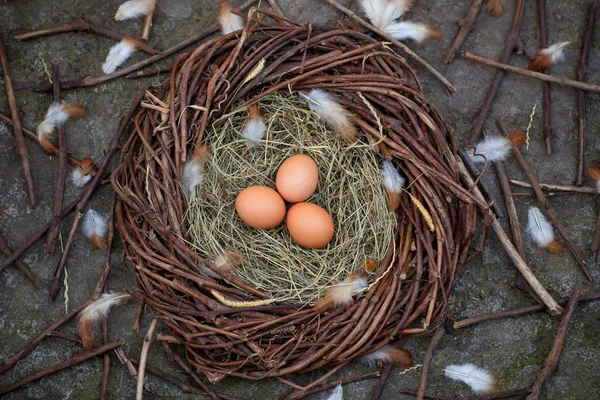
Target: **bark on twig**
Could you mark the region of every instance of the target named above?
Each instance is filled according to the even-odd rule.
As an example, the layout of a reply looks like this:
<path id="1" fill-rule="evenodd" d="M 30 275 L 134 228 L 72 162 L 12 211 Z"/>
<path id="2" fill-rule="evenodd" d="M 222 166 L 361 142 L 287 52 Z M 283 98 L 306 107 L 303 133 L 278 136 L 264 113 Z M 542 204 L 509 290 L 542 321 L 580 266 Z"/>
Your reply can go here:
<path id="1" fill-rule="evenodd" d="M 436 330 L 434 335 L 424 356 L 418 388 L 416 396 L 416 400 L 423 400 L 425 393 L 429 368 L 435 350 L 445 331 L 443 325 L 440 325 Z"/>
<path id="2" fill-rule="evenodd" d="M 551 102 L 550 83 L 546 82 L 543 82 L 543 130 L 546 142 L 546 148 L 547 154 L 552 154 L 552 138 L 551 115 Z M 540 36 L 540 43 L 542 50 L 548 47 L 546 23 L 546 11 L 545 0 L 537 0 L 539 20 Z M 548 75 L 548 68 L 540 72 Z"/>
<path id="3" fill-rule="evenodd" d="M 596 263 L 598 258 L 598 254 L 600 250 L 600 212 L 599 212 L 596 223 L 596 225 L 594 237 L 592 243 L 592 259 L 594 263 Z"/>
<path id="4" fill-rule="evenodd" d="M 124 344 L 126 342 L 122 339 L 107 344 L 87 352 L 77 353 L 67 360 L 63 362 L 37 372 L 13 384 L 0 388 L 0 395 L 5 395 L 19 388 L 42 378 L 48 375 L 61 371 L 74 365 L 76 365 L 88 359 L 99 355 L 111 350 Z"/>
<path id="5" fill-rule="evenodd" d="M 577 81 L 585 82 L 587 77 L 588 69 L 588 60 L 590 54 L 596 14 L 598 4 L 596 0 L 590 3 L 586 28 L 583 41 L 583 47 L 581 53 L 581 57 L 578 64 L 577 77 Z M 575 185 L 579 186 L 583 184 L 583 180 L 585 141 L 586 115 L 586 95 L 584 90 L 578 90 L 577 94 L 578 104 L 579 139 L 578 157 L 577 166 L 577 173 L 575 181 Z"/>
<path id="6" fill-rule="evenodd" d="M 306 397 L 313 394 L 324 391 L 332 389 L 339 385 L 343 385 L 368 379 L 378 378 L 381 372 L 377 371 L 367 373 L 347 378 L 342 380 L 338 380 L 321 385 L 313 388 L 306 391 L 295 390 L 282 399 L 285 400 L 298 400 Z"/>
<path id="7" fill-rule="evenodd" d="M 575 88 L 587 91 L 600 92 L 600 86 L 573 80 L 562 77 L 557 77 L 521 68 L 490 60 L 467 51 L 462 54 L 464 58 L 484 64 L 489 66 L 523 75 L 541 80 Z"/>
<path id="8" fill-rule="evenodd" d="M 498 70 L 495 75 L 489 90 L 485 98 L 484 103 L 474 124 L 470 139 L 471 142 L 475 142 L 480 136 L 482 132 L 483 126 L 486 120 L 503 78 L 504 74 L 503 70 Z M 525 0 L 517 0 L 510 30 L 505 39 L 504 49 L 500 61 L 505 64 L 509 62 L 511 55 L 517 44 L 517 41 L 519 37 L 519 30 L 523 19 L 524 11 L 524 6 Z"/>
<path id="9" fill-rule="evenodd" d="M 394 363 L 387 363 L 384 367 L 378 380 L 374 388 L 372 393 L 371 400 L 379 400 L 381 397 L 385 388 L 386 384 L 389 379 L 391 372 L 394 367 Z"/>
<path id="10" fill-rule="evenodd" d="M 538 183 L 541 189 L 545 191 L 564 192 L 570 193 L 593 194 L 598 194 L 597 188 L 589 187 L 574 186 L 564 185 L 556 185 L 552 184 Z M 532 188 L 532 184 L 522 181 L 511 179 L 510 183 L 521 187 Z"/>
<path id="11" fill-rule="evenodd" d="M 397 40 L 371 24 L 360 17 L 354 12 L 340 4 L 335 0 L 323 0 L 336 8 L 361 25 L 383 37 L 400 49 L 415 61 L 423 66 L 441 82 L 442 82 L 449 91 L 453 92 L 457 89 L 438 71 L 426 61 L 401 42 Z"/>
<path id="12" fill-rule="evenodd" d="M 463 397 L 450 397 L 440 396 L 429 394 L 425 394 L 423 398 L 434 400 L 494 400 L 507 398 L 509 397 L 522 396 L 530 393 L 530 389 L 526 388 L 518 389 L 506 391 L 498 393 L 471 396 Z M 400 393 L 405 394 L 416 396 L 418 392 L 411 390 L 401 390 Z"/>
<path id="13" fill-rule="evenodd" d="M 527 400 L 536 400 L 540 398 L 542 386 L 546 380 L 556 368 L 558 364 L 563 346 L 565 341 L 568 328 L 580 297 L 583 285 L 580 283 L 575 286 L 572 292 L 563 317 L 556 334 L 552 347 L 548 356 L 544 362 L 542 369 L 537 376 L 531 390 L 531 394 L 527 398 Z"/>
<path id="14" fill-rule="evenodd" d="M 468 35 L 472 30 L 477 16 L 478 15 L 483 3 L 483 0 L 473 0 L 472 4 L 470 5 L 464 18 L 458 21 L 459 30 L 443 62 L 446 64 L 449 64 L 453 62 L 456 53 L 465 40 Z"/>
<path id="15" fill-rule="evenodd" d="M 38 289 L 42 286 L 39 280 L 32 272 L 23 262 L 16 258 L 15 263 L 16 268 Z M 8 246 L 2 234 L 0 232 L 0 250 L 6 257 L 10 257 L 13 252 Z M 2 268 L 0 271 L 4 270 Z"/>
<path id="16" fill-rule="evenodd" d="M 586 277 L 591 281 L 593 280 L 584 261 L 575 245 L 552 209 L 538 183 L 537 179 L 526 162 L 519 148 L 513 145 L 513 153 L 514 155 L 531 184 L 534 191 L 544 213 L 552 223 L 563 240 L 569 250 L 580 266 Z M 508 132 L 501 120 L 497 117 L 496 120 L 498 127 L 508 136 Z"/>
<path id="17" fill-rule="evenodd" d="M 124 78 L 132 79 L 150 76 L 155 76 L 164 73 L 170 73 L 172 69 L 172 65 L 167 65 L 155 67 L 152 67 L 140 70 L 127 74 Z"/>
<path id="18" fill-rule="evenodd" d="M 119 146 L 120 140 L 128 124 L 136 110 L 139 103 L 145 94 L 146 88 L 143 88 L 133 102 L 129 110 L 123 119 L 116 133 L 110 142 L 109 149 L 98 168 L 98 172 L 86 189 L 81 199 L 77 202 L 75 216 L 64 250 L 54 275 L 54 279 L 50 287 L 49 299 L 54 301 L 62 285 L 62 275 L 73 241 L 74 235 L 79 223 L 81 214 L 84 208 L 91 196 L 100 184 L 110 162 L 117 151 Z"/>
<path id="19" fill-rule="evenodd" d="M 126 36 L 117 32 L 96 25 L 84 19 L 83 12 L 69 23 L 57 25 L 52 27 L 38 30 L 17 35 L 14 38 L 21 41 L 30 40 L 62 33 L 71 32 L 88 32 L 93 33 L 120 41 L 126 38 Z M 161 53 L 161 51 L 154 48 L 150 45 L 140 40 L 135 40 L 136 44 L 136 48 L 149 54 L 155 55 Z"/>
<path id="20" fill-rule="evenodd" d="M 149 328 L 145 337 L 141 353 L 137 376 L 136 395 L 136 400 L 143 400 L 144 377 L 147 359 L 148 352 L 153 338 L 154 331 L 159 320 L 155 318 L 151 322 Z"/>
<path id="21" fill-rule="evenodd" d="M 65 129 L 64 126 L 58 126 L 57 130 L 59 153 L 59 164 L 56 185 L 52 218 L 47 236 L 46 249 L 46 255 L 53 255 L 55 251 L 56 241 L 60 231 L 60 224 L 61 220 L 60 216 L 63 206 L 64 191 L 65 187 L 67 168 L 67 153 L 68 153 Z M 52 64 L 53 95 L 55 103 L 60 103 L 60 73 L 57 65 Z"/>
<path id="22" fill-rule="evenodd" d="M 29 206 L 33 209 L 36 205 L 36 201 L 35 190 L 29 160 L 29 153 L 25 144 L 21 125 L 13 86 L 11 73 L 9 67 L 3 36 L 0 31 L 0 63 L 2 67 L 6 89 L 7 100 L 10 108 L 16 147 L 17 152 L 20 156 L 26 184 L 27 188 L 27 193 L 29 201 Z"/>

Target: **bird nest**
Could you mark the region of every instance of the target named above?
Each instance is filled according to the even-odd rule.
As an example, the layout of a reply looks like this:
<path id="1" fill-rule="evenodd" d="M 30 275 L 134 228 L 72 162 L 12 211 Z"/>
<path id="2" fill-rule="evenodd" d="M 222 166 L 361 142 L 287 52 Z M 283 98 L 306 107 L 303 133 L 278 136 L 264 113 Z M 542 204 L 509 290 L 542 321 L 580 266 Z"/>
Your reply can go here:
<path id="1" fill-rule="evenodd" d="M 123 148 L 121 162 L 112 178 L 118 198 L 116 212 L 126 255 L 134 265 L 141 299 L 163 318 L 171 333 L 168 340 L 184 345 L 188 362 L 214 382 L 225 375 L 259 379 L 342 364 L 377 350 L 402 336 L 426 331 L 445 312 L 454 279 L 467 260 L 469 246 L 477 224 L 476 206 L 469 189 L 461 186 L 453 136 L 443 116 L 424 95 L 418 77 L 408 64 L 384 43 L 353 29 L 290 23 L 285 25 L 250 18 L 244 30 L 217 37 L 175 61 L 170 80 L 148 91 L 134 122 L 134 130 Z M 310 307 L 312 297 L 298 297 L 296 292 L 273 294 L 250 273 L 225 271 L 214 265 L 215 252 L 236 244 L 217 241 L 215 247 L 203 247 L 203 236 L 228 236 L 235 228 L 227 229 L 219 221 L 198 223 L 198 203 L 211 189 L 210 161 L 198 198 L 189 198 L 181 182 L 184 166 L 201 146 L 207 145 L 212 158 L 227 157 L 219 150 L 237 140 L 226 128 L 236 119 L 243 120 L 250 104 L 260 104 L 267 119 L 278 113 L 275 101 L 292 102 L 291 108 L 303 107 L 295 93 L 316 88 L 326 90 L 346 111 L 362 137 L 353 145 L 338 145 L 364 155 L 366 163 L 346 162 L 345 167 L 360 176 L 362 166 L 378 167 L 382 159 L 390 160 L 406 179 L 396 212 L 392 222 L 386 245 L 367 255 L 358 245 L 349 246 L 342 259 L 352 261 L 332 280 L 339 280 L 372 257 L 377 265 L 363 290 L 355 292 L 350 304 L 334 308 Z M 372 173 L 362 184 L 381 194 L 351 219 L 362 220 L 384 195 L 379 182 L 374 186 Z M 256 149 L 240 147 L 231 151 L 249 160 Z M 299 143 L 295 150 L 310 148 L 311 143 Z M 332 283 L 317 283 L 320 290 Z M 275 132 L 281 122 L 270 124 Z M 386 239 L 385 231 L 374 236 Z M 318 289 L 311 296 L 322 296 Z"/>

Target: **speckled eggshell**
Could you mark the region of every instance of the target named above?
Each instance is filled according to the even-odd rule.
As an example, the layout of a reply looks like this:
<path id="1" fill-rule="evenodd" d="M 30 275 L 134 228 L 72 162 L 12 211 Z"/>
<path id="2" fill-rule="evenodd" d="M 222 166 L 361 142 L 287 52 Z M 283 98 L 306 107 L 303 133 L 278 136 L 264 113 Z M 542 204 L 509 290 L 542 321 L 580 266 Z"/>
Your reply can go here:
<path id="1" fill-rule="evenodd" d="M 274 190 L 265 186 L 251 186 L 241 191 L 236 198 L 235 207 L 238 214 L 243 221 L 252 228 L 261 229 L 273 229 L 283 221 L 286 212 L 285 203 L 280 195 Z"/>
<path id="2" fill-rule="evenodd" d="M 287 212 L 286 222 L 288 230 L 293 239 L 300 245 L 306 248 L 314 249 L 323 248 L 330 242 L 334 235 L 334 224 L 332 218 L 326 210 L 315 204 L 304 202 L 293 205 Z"/>
<path id="3" fill-rule="evenodd" d="M 280 195 L 287 201 L 291 203 L 298 203 L 306 200 L 315 192 L 318 182 L 318 169 L 316 164 L 312 158 L 303 154 L 297 154 L 285 160 L 279 168 L 276 177 L 276 188 Z"/>

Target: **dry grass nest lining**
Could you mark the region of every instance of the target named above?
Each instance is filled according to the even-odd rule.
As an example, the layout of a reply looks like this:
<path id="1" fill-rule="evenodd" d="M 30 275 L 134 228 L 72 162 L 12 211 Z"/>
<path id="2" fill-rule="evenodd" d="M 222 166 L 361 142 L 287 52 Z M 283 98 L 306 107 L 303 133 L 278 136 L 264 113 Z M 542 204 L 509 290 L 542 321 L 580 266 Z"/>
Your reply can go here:
<path id="1" fill-rule="evenodd" d="M 380 161 L 370 145 L 361 140 L 349 144 L 330 131 L 295 93 L 278 92 L 262 99 L 259 103 L 267 129 L 265 140 L 249 144 L 239 135 L 247 121 L 247 110 L 239 109 L 215 122 L 216 128 L 210 131 L 209 156 L 205 164 L 204 182 L 198 194 L 188 199 L 188 240 L 201 255 L 213 260 L 230 252 L 244 255 L 243 263 L 234 274 L 245 282 L 268 293 L 279 301 L 290 301 L 302 304 L 314 303 L 325 289 L 341 282 L 352 273 L 358 273 L 369 260 L 379 265 L 393 239 L 396 218 L 388 209 L 379 166 Z M 283 161 L 293 154 L 308 154 L 315 161 L 319 169 L 319 186 L 309 201 L 321 206 L 332 215 L 336 231 L 333 241 L 323 249 L 306 249 L 294 243 L 284 224 L 275 229 L 266 231 L 249 228 L 235 213 L 235 200 L 238 193 L 249 186 L 262 185 L 274 188 L 276 172 Z"/>
<path id="2" fill-rule="evenodd" d="M 188 362 L 214 382 L 227 375 L 258 379 L 314 369 L 328 365 L 340 365 L 385 346 L 400 336 L 426 331 L 445 311 L 454 279 L 468 259 L 469 246 L 477 225 L 476 205 L 470 192 L 460 182 L 453 136 L 442 115 L 423 94 L 414 71 L 384 44 L 356 30 L 303 24 L 282 25 L 253 19 L 244 31 L 217 37 L 178 59 L 168 82 L 151 90 L 135 119 L 131 137 L 123 148 L 121 161 L 112 178 L 118 198 L 116 212 L 126 255 L 135 267 L 141 298 L 163 317 L 172 334 L 169 340 L 183 344 Z M 406 190 L 429 211 L 436 229 L 432 233 L 409 195 L 402 195 L 392 249 L 383 259 L 369 290 L 347 307 L 320 312 L 292 302 L 259 305 L 271 295 L 233 275 L 222 274 L 222 279 L 212 278 L 202 271 L 202 264 L 217 273 L 213 265 L 189 245 L 186 196 L 179 183 L 185 161 L 199 145 L 213 142 L 211 127 L 218 127 L 223 116 L 240 111 L 280 91 L 307 91 L 317 86 L 328 91 L 350 112 L 365 141 L 394 163 L 412 185 Z M 243 309 L 224 305 L 222 299 L 247 304 Z"/>

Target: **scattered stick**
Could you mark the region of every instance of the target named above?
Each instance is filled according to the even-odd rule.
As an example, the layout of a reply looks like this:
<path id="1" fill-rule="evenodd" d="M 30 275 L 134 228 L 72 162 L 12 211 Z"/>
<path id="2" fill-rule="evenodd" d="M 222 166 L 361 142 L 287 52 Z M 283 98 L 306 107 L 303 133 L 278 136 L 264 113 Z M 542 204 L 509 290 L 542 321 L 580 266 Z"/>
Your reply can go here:
<path id="1" fill-rule="evenodd" d="M 50 223 L 50 227 L 47 234 L 46 251 L 46 255 L 53 255 L 55 251 L 56 243 L 60 230 L 60 224 L 61 220 L 60 216 L 63 206 L 64 191 L 65 187 L 67 168 L 67 143 L 65 130 L 64 126 L 59 126 L 57 129 L 59 152 L 59 163 L 52 218 Z M 60 73 L 57 65 L 53 64 L 52 69 L 53 92 L 54 102 L 60 103 Z"/>
<path id="2" fill-rule="evenodd" d="M 544 362 L 542 369 L 537 376 L 531 390 L 531 394 L 527 398 L 527 400 L 536 400 L 540 398 L 542 386 L 558 365 L 562 349 L 565 341 L 569 323 L 570 323 L 580 297 L 583 285 L 580 283 L 575 286 L 572 292 L 566 308 L 565 314 L 562 319 L 556 334 L 552 347 L 548 356 Z"/>
<path id="3" fill-rule="evenodd" d="M 596 227 L 594 236 L 592 244 L 592 258 L 594 263 L 596 263 L 598 258 L 598 254 L 600 249 L 600 212 L 599 212 L 596 223 Z"/>
<path id="4" fill-rule="evenodd" d="M 550 191 L 570 193 L 594 194 L 598 194 L 597 188 L 591 187 L 585 187 L 577 186 L 559 185 L 538 183 L 541 189 L 546 191 Z M 515 180 L 511 179 L 510 183 L 521 187 L 532 188 L 531 184 L 523 181 Z"/>
<path id="5" fill-rule="evenodd" d="M 546 150 L 548 155 L 552 154 L 552 138 L 551 115 L 551 101 L 550 84 L 547 82 L 543 82 L 543 130 L 546 142 Z M 540 36 L 540 48 L 545 50 L 548 46 L 546 23 L 546 13 L 545 0 L 537 0 L 539 20 Z M 548 75 L 548 68 L 540 72 Z"/>
<path id="6" fill-rule="evenodd" d="M 88 200 L 100 184 L 110 162 L 117 151 L 119 146 L 120 140 L 139 104 L 145 94 L 146 88 L 143 88 L 133 102 L 129 110 L 123 119 L 116 133 L 110 142 L 109 149 L 105 155 L 99 167 L 96 175 L 86 189 L 80 200 L 77 202 L 75 215 L 64 250 L 54 275 L 54 279 L 50 287 L 49 300 L 54 301 L 62 285 L 62 276 L 65 264 L 72 245 L 75 232 L 78 226 L 81 214 Z"/>
<path id="7" fill-rule="evenodd" d="M 424 398 L 435 400 L 493 400 L 502 399 L 510 397 L 518 397 L 526 395 L 530 393 L 530 389 L 525 388 L 519 389 L 506 391 L 497 393 L 482 395 L 469 396 L 465 397 L 449 397 L 426 394 L 425 393 Z M 405 390 L 400 391 L 399 393 L 411 395 L 416 396 L 418 392 L 411 390 Z"/>
<path id="8" fill-rule="evenodd" d="M 76 80 L 61 82 L 61 90 L 68 90 L 77 88 L 94 86 L 128 74 L 153 64 L 203 39 L 216 32 L 220 29 L 219 25 L 215 23 L 185 40 L 169 48 L 158 54 L 124 68 L 119 69 L 112 73 L 94 77 L 87 76 Z M 34 88 L 35 92 L 48 92 L 52 90 L 52 85 L 44 84 Z M 257 0 L 248 0 L 238 8 L 239 11 L 246 9 Z"/>
<path id="9" fill-rule="evenodd" d="M 268 0 L 268 2 L 270 6 L 273 10 L 276 13 L 282 16 L 284 16 L 284 14 L 279 6 L 276 1 L 277 0 Z"/>
<path id="10" fill-rule="evenodd" d="M 583 41 L 583 47 L 581 53 L 581 57 L 578 64 L 577 77 L 577 81 L 585 82 L 587 77 L 588 69 L 588 61 L 591 49 L 591 45 L 594 29 L 597 6 L 597 1 L 591 1 L 589 8 L 586 28 Z M 586 114 L 586 93 L 582 90 L 578 90 L 577 94 L 578 104 L 579 139 L 577 171 L 575 182 L 576 186 L 581 186 L 583 182 L 584 156 L 585 142 Z"/>
<path id="11" fill-rule="evenodd" d="M 375 371 L 347 378 L 346 379 L 333 381 L 326 384 L 320 385 L 309 390 L 305 391 L 296 390 L 296 389 L 286 396 L 283 400 L 296 400 L 304 398 L 312 394 L 332 389 L 339 385 L 345 385 L 351 383 L 374 378 L 380 377 L 380 371 Z"/>
<path id="12" fill-rule="evenodd" d="M 472 191 L 476 199 L 481 210 L 492 218 L 492 228 L 498 237 L 506 252 L 513 262 L 515 266 L 522 274 L 528 283 L 546 306 L 550 315 L 557 315 L 561 313 L 562 309 L 550 295 L 537 279 L 532 272 L 513 245 L 497 219 L 487 206 L 486 200 L 478 188 L 474 186 L 474 182 L 467 170 L 464 164 L 460 158 L 456 158 L 456 162 L 458 166 L 461 177 L 468 186 L 473 188 Z"/>
<path id="13" fill-rule="evenodd" d="M 23 41 L 30 40 L 62 33 L 71 32 L 87 32 L 96 34 L 120 41 L 126 38 L 126 36 L 114 31 L 96 25 L 85 20 L 83 12 L 81 13 L 69 23 L 57 25 L 53 27 L 29 32 L 14 36 L 15 40 Z M 149 54 L 155 55 L 161 53 L 161 51 L 154 48 L 150 45 L 140 40 L 135 40 L 136 44 L 136 48 Z"/>
<path id="14" fill-rule="evenodd" d="M 2 34 L 0 32 L 0 61 L 3 71 L 7 98 L 11 113 L 11 117 L 13 122 L 13 129 L 17 151 L 21 158 L 27 189 L 27 193 L 30 207 L 34 208 L 36 204 L 35 190 L 29 160 L 29 153 L 24 141 L 22 129 L 19 117 L 18 109 L 12 83 L 12 79 L 8 63 L 4 41 Z"/>
<path id="15" fill-rule="evenodd" d="M 35 289 L 40 289 L 41 285 L 40 281 L 38 279 L 26 265 L 21 261 L 17 258 L 15 261 L 15 265 L 18 270 L 37 288 Z M 1 232 L 0 233 L 0 250 L 5 256 L 10 257 L 13 252 L 8 246 Z"/>
<path id="16" fill-rule="evenodd" d="M 394 367 L 394 363 L 387 363 L 384 367 L 378 380 L 373 391 L 371 398 L 371 400 L 379 400 L 381 397 L 386 384 L 389 378 L 391 372 Z"/>
<path id="17" fill-rule="evenodd" d="M 22 130 L 25 135 L 36 142 L 39 146 L 39 139 L 35 133 L 28 129 L 22 126 Z M 0 121 L 1 121 L 14 128 L 14 126 L 12 119 L 5 115 L 0 112 Z M 80 166 L 80 160 L 69 155 L 68 158 L 69 163 L 76 167 Z M 53 153 L 55 156 L 59 156 L 59 152 L 58 148 L 54 147 L 53 149 Z"/>
<path id="18" fill-rule="evenodd" d="M 511 310 L 494 313 L 486 314 L 462 320 L 454 323 L 452 328 L 458 329 L 477 324 L 485 321 L 502 319 L 510 317 L 514 317 L 544 310 L 544 305 L 535 305 L 533 306 Z M 599 300 L 600 298 L 600 293 L 592 293 L 592 294 L 582 296 L 579 298 L 579 302 Z M 565 298 L 558 301 L 561 304 L 566 304 L 569 299 Z"/>
<path id="19" fill-rule="evenodd" d="M 464 18 L 458 21 L 459 30 L 452 44 L 449 49 L 447 54 L 443 62 L 446 64 L 452 63 L 455 57 L 455 54 L 461 46 L 470 32 L 472 31 L 477 15 L 478 15 L 483 3 L 483 0 L 473 0 L 472 4 L 470 5 Z"/>
<path id="20" fill-rule="evenodd" d="M 128 371 L 133 378 L 137 377 L 138 372 L 133 363 L 138 364 L 137 360 L 127 358 L 127 357 L 121 348 L 117 348 L 115 352 L 120 362 L 125 365 Z M 160 398 L 156 393 L 150 386 L 148 383 L 144 383 L 144 388 L 152 397 L 156 399 Z M 150 368 L 148 365 L 147 369 L 150 370 Z"/>
<path id="21" fill-rule="evenodd" d="M 91 351 L 74 354 L 72 357 L 65 361 L 48 368 L 39 371 L 13 384 L 0 388 L 0 395 L 5 395 L 19 388 L 42 378 L 78 364 L 90 358 L 95 357 L 122 345 L 125 343 L 123 339 L 106 344 Z"/>
<path id="22" fill-rule="evenodd" d="M 445 331 L 443 325 L 440 325 L 436 330 L 424 357 L 421 372 L 416 398 L 418 400 L 423 400 L 424 398 L 426 388 L 428 372 L 433 356 L 433 354 Z"/>
<path id="23" fill-rule="evenodd" d="M 154 9 L 156 5 L 156 1 L 154 1 L 152 9 L 146 14 L 141 38 L 146 41 L 149 39 L 150 31 L 150 27 L 151 29 L 154 13 Z"/>
<path id="24" fill-rule="evenodd" d="M 527 164 L 519 148 L 513 145 L 513 151 L 514 155 L 531 184 L 534 191 L 544 213 L 550 220 L 569 249 L 571 253 L 578 263 L 588 280 L 593 281 L 585 262 L 566 231 L 554 213 L 543 192 L 539 185 L 537 179 Z M 508 135 L 508 131 L 500 119 L 496 118 L 497 125 L 505 135 Z"/>
<path id="25" fill-rule="evenodd" d="M 490 60 L 467 51 L 462 54 L 464 58 L 503 70 L 512 72 L 549 82 L 556 83 L 560 85 L 568 86 L 586 91 L 600 92 L 600 86 L 573 80 L 562 77 L 557 77 L 521 68 Z"/>
<path id="26" fill-rule="evenodd" d="M 149 328 L 145 337 L 141 353 L 137 377 L 136 396 L 136 400 L 143 400 L 144 377 L 147 359 L 148 352 L 153 338 L 154 331 L 159 320 L 155 318 L 151 322 Z"/>
<path id="27" fill-rule="evenodd" d="M 110 357 L 108 353 L 103 354 L 103 377 L 101 385 L 100 396 L 99 395 L 100 400 L 107 400 L 108 381 L 110 370 Z M 104 317 L 102 322 L 102 326 L 103 340 L 106 345 L 108 342 L 108 318 Z"/>
<path id="28" fill-rule="evenodd" d="M 485 122 L 489 114 L 493 102 L 498 91 L 504 75 L 504 71 L 498 70 L 495 75 L 489 90 L 485 98 L 484 103 L 474 124 L 470 140 L 471 142 L 475 142 L 480 136 Z M 524 11 L 524 6 L 525 0 L 517 0 L 510 30 L 505 39 L 504 49 L 501 58 L 501 62 L 505 64 L 509 62 L 511 54 L 517 46 L 519 38 L 519 30 L 523 19 Z"/>
<path id="29" fill-rule="evenodd" d="M 477 170 L 477 168 L 471 160 L 471 158 L 467 156 L 464 150 L 458 148 L 458 153 L 462 159 L 470 174 L 476 177 L 482 175 L 485 171 L 481 172 L 481 175 Z M 477 179 L 476 184 L 480 190 L 486 198 L 492 198 L 490 191 L 482 179 Z M 503 214 L 495 201 L 491 206 L 494 213 L 498 218 L 503 218 Z"/>
<path id="30" fill-rule="evenodd" d="M 132 79 L 150 76 L 155 76 L 164 73 L 170 73 L 172 69 L 172 65 L 166 65 L 162 66 L 152 67 L 133 72 L 126 75 L 125 78 Z"/>
<path id="31" fill-rule="evenodd" d="M 53 337 L 61 339 L 75 343 L 82 345 L 82 341 L 80 337 L 76 335 L 71 334 L 55 330 L 47 334 L 48 337 Z"/>
<path id="32" fill-rule="evenodd" d="M 349 9 L 340 4 L 335 0 L 323 0 L 333 6 L 361 25 L 383 37 L 389 41 L 404 52 L 415 61 L 423 66 L 441 82 L 442 82 L 449 91 L 454 92 L 456 89 L 445 77 L 425 60 L 415 53 L 407 46 L 366 21 Z"/>

